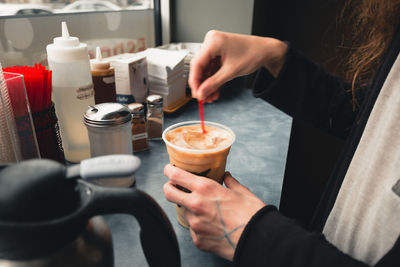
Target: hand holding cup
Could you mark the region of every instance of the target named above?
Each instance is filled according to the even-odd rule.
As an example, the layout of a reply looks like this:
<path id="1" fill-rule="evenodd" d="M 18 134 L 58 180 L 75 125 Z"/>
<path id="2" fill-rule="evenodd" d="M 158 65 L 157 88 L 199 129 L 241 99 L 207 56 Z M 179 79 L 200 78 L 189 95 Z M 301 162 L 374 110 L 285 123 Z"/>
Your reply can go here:
<path id="1" fill-rule="evenodd" d="M 235 135 L 231 129 L 218 123 L 210 122 L 205 122 L 206 133 L 204 133 L 199 121 L 188 121 L 175 124 L 164 130 L 163 139 L 166 144 L 167 150 L 169 155 L 170 163 L 175 166 L 196 175 L 206 177 L 214 180 L 221 184 L 225 170 L 226 163 L 230 148 L 235 139 Z M 189 225 L 184 216 L 184 208 L 176 204 L 177 217 L 179 224 L 189 229 Z M 184 187 L 182 189 L 187 191 Z"/>
<path id="2" fill-rule="evenodd" d="M 164 173 L 170 180 L 165 184 L 163 189 L 167 200 L 178 204 L 185 207 L 185 216 L 190 226 L 190 232 L 194 243 L 199 249 L 215 253 L 224 258 L 232 261 L 237 244 L 245 226 L 253 215 L 265 205 L 265 204 L 234 178 L 228 172 L 223 176 L 226 187 L 213 180 L 192 174 L 168 164 L 164 169 Z M 177 188 L 176 184 L 189 190 L 191 193 L 185 192 Z"/>

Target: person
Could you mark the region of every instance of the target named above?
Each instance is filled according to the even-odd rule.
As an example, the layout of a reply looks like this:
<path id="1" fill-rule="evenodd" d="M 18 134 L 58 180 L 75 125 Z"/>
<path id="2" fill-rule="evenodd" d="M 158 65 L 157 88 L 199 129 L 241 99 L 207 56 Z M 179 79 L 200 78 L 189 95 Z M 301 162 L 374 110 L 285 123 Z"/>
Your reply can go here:
<path id="1" fill-rule="evenodd" d="M 221 32 L 213 30 L 206 34 L 201 51 L 191 63 L 189 82 L 193 97 L 208 102 L 218 99 L 220 86 L 232 78 L 258 71 L 253 93 L 257 97 L 264 99 L 293 117 L 311 124 L 345 140 L 345 147 L 327 185 L 310 226 L 303 228 L 293 220 L 282 215 L 274 206 L 264 203 L 227 172 L 224 177 L 224 186 L 204 177 L 197 176 L 170 165 L 165 166 L 164 173 L 169 179 L 163 189 L 167 200 L 185 206 L 187 210 L 185 215 L 190 225 L 190 233 L 195 244 L 199 249 L 212 252 L 233 262 L 237 266 L 400 266 L 400 89 L 400 29 L 395 27 L 400 21 L 400 0 L 379 1 L 355 1 L 359 6 L 354 9 L 359 14 L 353 18 L 356 30 L 350 63 L 353 79 L 347 82 L 327 73 L 319 66 L 310 61 L 288 43 L 273 38 L 252 36 Z M 189 189 L 191 193 L 178 190 L 176 184 Z"/>

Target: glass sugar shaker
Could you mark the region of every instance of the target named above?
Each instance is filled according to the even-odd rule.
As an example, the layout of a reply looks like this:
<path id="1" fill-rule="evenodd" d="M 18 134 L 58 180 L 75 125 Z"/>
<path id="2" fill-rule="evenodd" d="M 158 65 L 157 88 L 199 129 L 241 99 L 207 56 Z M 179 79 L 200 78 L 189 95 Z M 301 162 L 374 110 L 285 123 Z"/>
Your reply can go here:
<path id="1" fill-rule="evenodd" d="M 151 139 L 161 139 L 162 135 L 163 127 L 163 100 L 162 96 L 152 94 L 154 95 L 149 95 L 147 98 L 147 111 L 148 133 L 148 138 Z"/>
<path id="2" fill-rule="evenodd" d="M 83 117 L 88 133 L 90 145 L 90 151 L 91 157 L 113 154 L 132 154 L 131 114 L 131 113 L 128 107 L 122 104 L 116 103 L 103 103 L 92 106 L 89 106 Z M 95 180 L 94 183 L 105 186 L 128 187 L 134 184 L 134 175 L 127 177 L 107 178 Z"/>
<path id="3" fill-rule="evenodd" d="M 133 152 L 136 152 L 149 149 L 148 142 L 147 125 L 145 109 L 143 104 L 139 103 L 132 103 L 128 105 L 128 107 L 132 115 L 132 122 L 131 126 L 132 138 L 132 144 Z"/>

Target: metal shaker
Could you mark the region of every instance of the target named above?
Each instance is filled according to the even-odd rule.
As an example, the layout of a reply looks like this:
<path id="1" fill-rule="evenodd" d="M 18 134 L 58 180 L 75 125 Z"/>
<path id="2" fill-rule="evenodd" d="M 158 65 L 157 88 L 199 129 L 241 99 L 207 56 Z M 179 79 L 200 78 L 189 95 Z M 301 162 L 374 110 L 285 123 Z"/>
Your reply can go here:
<path id="1" fill-rule="evenodd" d="M 90 149 L 91 157 L 114 154 L 127 154 L 132 155 L 132 144 L 131 121 L 131 113 L 127 106 L 117 103 L 103 103 L 92 106 L 90 106 L 84 115 L 84 123 L 87 128 L 90 144 Z M 132 177 L 117 179 L 102 179 L 96 183 L 107 186 L 119 186 L 128 187 L 134 183 L 133 175 Z"/>
<path id="2" fill-rule="evenodd" d="M 161 95 L 157 95 L 153 94 L 154 95 L 149 95 L 147 98 L 147 111 L 148 133 L 148 139 L 152 140 L 160 140 L 162 136 L 163 128 L 163 99 Z"/>

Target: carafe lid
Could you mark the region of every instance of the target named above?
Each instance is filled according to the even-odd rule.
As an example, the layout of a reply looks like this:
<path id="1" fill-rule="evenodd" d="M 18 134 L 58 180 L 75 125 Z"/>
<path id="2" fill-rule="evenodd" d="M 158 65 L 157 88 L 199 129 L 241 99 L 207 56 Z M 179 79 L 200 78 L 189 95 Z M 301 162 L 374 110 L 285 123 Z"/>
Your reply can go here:
<path id="1" fill-rule="evenodd" d="M 84 113 L 84 123 L 87 125 L 100 127 L 123 124 L 131 121 L 131 113 L 128 107 L 122 104 L 118 103 L 102 103 L 94 106 L 89 106 L 88 110 Z"/>
<path id="2" fill-rule="evenodd" d="M 32 222 L 49 220 L 59 218 L 71 213 L 79 206 L 80 200 L 80 195 L 76 188 L 77 186 L 76 180 L 72 179 L 65 179 L 65 167 L 57 162 L 49 160 L 39 160 L 35 159 L 26 161 L 6 167 L 0 171 L 0 221 L 21 222 Z"/>

